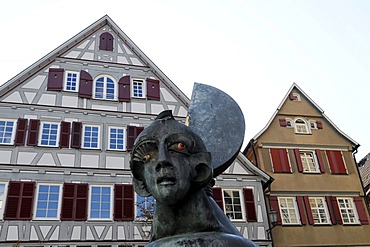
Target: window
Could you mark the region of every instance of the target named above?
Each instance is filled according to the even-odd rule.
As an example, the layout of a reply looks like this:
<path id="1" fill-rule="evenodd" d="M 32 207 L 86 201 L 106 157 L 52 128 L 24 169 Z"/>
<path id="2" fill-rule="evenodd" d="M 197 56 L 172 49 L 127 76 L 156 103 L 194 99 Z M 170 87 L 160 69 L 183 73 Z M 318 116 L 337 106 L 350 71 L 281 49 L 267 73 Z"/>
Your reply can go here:
<path id="1" fill-rule="evenodd" d="M 89 215 L 89 219 L 112 219 L 112 187 L 110 186 L 101 186 L 93 185 L 91 186 L 90 187 L 90 200 Z"/>
<path id="2" fill-rule="evenodd" d="M 14 137 L 15 133 L 14 128 L 15 130 L 15 121 L 13 120 L 0 120 L 0 144 L 7 144 L 12 145 L 14 142 Z"/>
<path id="3" fill-rule="evenodd" d="M 3 219 L 4 209 L 5 202 L 6 196 L 7 187 L 7 183 L 0 183 L 0 219 Z"/>
<path id="4" fill-rule="evenodd" d="M 311 120 L 309 121 L 310 125 L 310 128 L 313 129 L 317 129 L 317 122 L 313 120 Z"/>
<path id="5" fill-rule="evenodd" d="M 303 172 L 319 172 L 318 162 L 317 162 L 315 154 L 313 151 L 299 151 L 302 164 Z"/>
<path id="6" fill-rule="evenodd" d="M 37 201 L 34 215 L 35 219 L 59 219 L 60 211 L 61 191 L 61 185 L 39 184 L 38 187 L 37 198 L 36 202 Z"/>
<path id="7" fill-rule="evenodd" d="M 109 127 L 109 136 L 108 140 L 109 144 L 109 149 L 112 150 L 118 150 L 122 151 L 125 150 L 126 146 L 125 141 L 125 128 L 121 127 Z"/>
<path id="8" fill-rule="evenodd" d="M 132 84 L 132 96 L 138 98 L 145 98 L 145 87 L 144 80 L 142 79 L 133 79 Z"/>
<path id="9" fill-rule="evenodd" d="M 300 224 L 298 216 L 298 212 L 296 202 L 294 197 L 279 197 L 278 199 L 279 203 L 280 213 L 282 220 L 282 224 Z"/>
<path id="10" fill-rule="evenodd" d="M 242 220 L 246 217 L 243 216 L 244 213 L 242 209 L 241 198 L 241 191 L 237 190 L 223 190 L 224 205 L 225 209 L 225 213 L 228 217 L 229 219 L 234 220 Z"/>
<path id="11" fill-rule="evenodd" d="M 309 202 L 313 218 L 314 224 L 330 224 L 328 209 L 324 197 L 309 197 Z"/>
<path id="12" fill-rule="evenodd" d="M 152 220 L 154 215 L 155 201 L 154 197 L 152 196 L 147 197 L 143 197 L 139 195 L 136 194 L 136 220 L 140 220 L 145 221 Z"/>
<path id="13" fill-rule="evenodd" d="M 298 118 L 300 119 L 296 119 L 295 122 L 294 126 L 295 128 L 295 133 L 304 134 L 308 134 L 310 133 L 306 121 L 303 121 L 305 120 Z"/>
<path id="14" fill-rule="evenodd" d="M 65 91 L 76 92 L 78 91 L 79 81 L 79 72 L 71 71 L 65 71 L 64 89 Z"/>
<path id="15" fill-rule="evenodd" d="M 39 138 L 39 146 L 44 146 L 57 147 L 59 144 L 59 124 L 55 123 L 42 122 L 41 125 L 41 130 Z"/>
<path id="16" fill-rule="evenodd" d="M 100 147 L 100 126 L 90 125 L 84 125 L 83 128 L 83 148 L 92 149 L 99 149 Z"/>
<path id="17" fill-rule="evenodd" d="M 345 224 L 357 224 L 359 223 L 357 213 L 354 208 L 354 204 L 352 199 L 350 198 L 337 198 L 338 203 L 341 216 L 344 225 Z"/>
<path id="18" fill-rule="evenodd" d="M 301 99 L 300 94 L 291 92 L 289 95 L 290 100 L 295 101 L 301 101 Z"/>
<path id="19" fill-rule="evenodd" d="M 95 80 L 94 89 L 94 98 L 96 99 L 117 100 L 116 89 L 117 88 L 115 80 L 111 77 L 106 75 L 102 76 L 100 76 Z"/>

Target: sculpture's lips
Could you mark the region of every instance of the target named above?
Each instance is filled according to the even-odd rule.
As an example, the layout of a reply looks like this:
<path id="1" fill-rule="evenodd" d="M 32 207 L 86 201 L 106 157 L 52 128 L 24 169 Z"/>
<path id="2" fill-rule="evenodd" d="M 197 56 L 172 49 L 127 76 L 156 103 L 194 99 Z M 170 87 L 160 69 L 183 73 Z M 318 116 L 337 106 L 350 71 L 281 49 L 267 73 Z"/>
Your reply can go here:
<path id="1" fill-rule="evenodd" d="M 161 177 L 157 179 L 157 184 L 162 185 L 174 185 L 176 183 L 177 179 L 174 177 L 170 177 L 164 176 L 166 177 Z"/>

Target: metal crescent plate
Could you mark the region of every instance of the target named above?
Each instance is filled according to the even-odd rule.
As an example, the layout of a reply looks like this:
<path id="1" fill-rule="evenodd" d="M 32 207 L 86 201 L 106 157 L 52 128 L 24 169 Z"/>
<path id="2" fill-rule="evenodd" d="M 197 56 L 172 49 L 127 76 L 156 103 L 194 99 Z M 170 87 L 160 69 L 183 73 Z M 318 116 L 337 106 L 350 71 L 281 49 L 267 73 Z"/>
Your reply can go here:
<path id="1" fill-rule="evenodd" d="M 243 114 L 239 106 L 234 99 L 224 92 L 214 87 L 207 85 L 198 83 L 194 83 L 190 106 L 188 112 L 187 124 L 193 131 L 201 137 L 205 144 L 208 152 L 210 152 L 212 156 L 212 165 L 214 172 L 213 176 L 216 177 L 228 168 L 232 163 L 238 154 L 243 143 L 245 131 L 245 122 Z"/>

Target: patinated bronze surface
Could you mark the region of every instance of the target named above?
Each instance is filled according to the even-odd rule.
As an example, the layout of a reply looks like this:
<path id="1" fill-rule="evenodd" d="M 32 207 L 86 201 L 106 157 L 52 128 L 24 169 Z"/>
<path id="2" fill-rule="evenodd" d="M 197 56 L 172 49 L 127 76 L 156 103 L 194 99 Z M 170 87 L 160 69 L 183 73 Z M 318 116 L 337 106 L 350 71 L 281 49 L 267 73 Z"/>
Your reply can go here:
<path id="1" fill-rule="evenodd" d="M 152 238 L 148 246 L 229 246 L 233 247 L 244 246 L 256 246 L 251 240 L 244 239 L 206 191 L 211 191 L 209 187 L 213 177 L 212 159 L 211 154 L 202 140 L 191 128 L 179 122 L 173 118 L 171 111 L 164 111 L 157 117 L 155 121 L 140 134 L 136 140 L 131 156 L 131 167 L 135 191 L 142 196 L 153 196 L 156 200 L 156 207 L 153 221 Z"/>

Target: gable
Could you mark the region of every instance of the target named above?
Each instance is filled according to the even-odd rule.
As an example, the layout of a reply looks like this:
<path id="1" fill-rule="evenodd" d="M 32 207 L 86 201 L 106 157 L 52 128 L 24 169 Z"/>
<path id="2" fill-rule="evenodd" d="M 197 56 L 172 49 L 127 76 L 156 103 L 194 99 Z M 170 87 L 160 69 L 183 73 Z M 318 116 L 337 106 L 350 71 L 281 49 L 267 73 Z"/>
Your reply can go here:
<path id="1" fill-rule="evenodd" d="M 0 102 L 48 106 L 79 108 L 155 115 L 164 110 L 172 110 L 175 116 L 186 117 L 189 100 L 156 66 L 119 28 L 108 16 L 105 16 L 69 40 L 0 87 Z M 102 86 L 96 81 L 101 77 L 105 80 L 111 80 L 114 88 L 112 95 L 108 99 L 108 81 Z M 76 73 L 73 91 L 67 87 L 71 73 Z M 134 79 L 141 88 L 139 93 L 135 96 Z M 129 77 L 128 83 L 123 82 L 122 77 Z M 102 95 L 98 95 L 100 89 Z M 109 42 L 104 44 L 104 40 Z M 89 86 L 81 87 L 86 84 Z"/>

